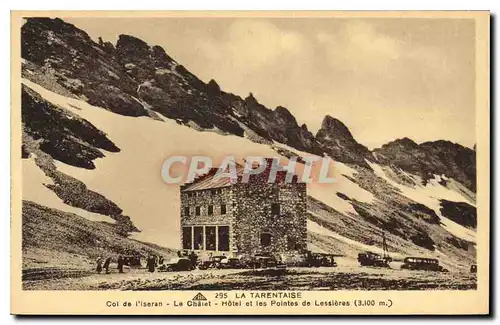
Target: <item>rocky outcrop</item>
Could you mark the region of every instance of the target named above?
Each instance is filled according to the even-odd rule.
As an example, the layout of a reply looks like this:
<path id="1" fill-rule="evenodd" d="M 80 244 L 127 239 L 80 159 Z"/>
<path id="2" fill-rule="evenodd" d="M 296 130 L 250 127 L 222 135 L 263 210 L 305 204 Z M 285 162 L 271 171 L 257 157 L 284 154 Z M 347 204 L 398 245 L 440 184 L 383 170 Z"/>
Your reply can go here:
<path id="1" fill-rule="evenodd" d="M 440 211 L 444 217 L 446 217 L 455 222 L 465 227 L 472 229 L 476 229 L 477 225 L 477 215 L 476 208 L 467 203 L 463 202 L 455 202 L 442 199 L 440 202 L 441 206 Z"/>
<path id="2" fill-rule="evenodd" d="M 232 118 L 232 109 L 216 98 L 207 94 L 208 86 L 168 56 L 161 46 L 151 47 L 140 39 L 126 35 L 120 35 L 116 47 L 106 42 L 96 43 L 84 32 L 60 19 L 38 18 L 28 18 L 22 29 L 22 56 L 24 60 L 40 67 L 48 67 L 54 72 L 57 82 L 77 97 L 84 99 L 93 105 L 99 106 L 119 114 L 131 116 L 146 116 L 150 115 L 146 106 L 170 118 L 176 119 L 182 123 L 194 122 L 201 127 L 209 129 L 216 128 L 242 137 L 244 131 Z"/>
<path id="3" fill-rule="evenodd" d="M 463 146 L 449 141 L 439 140 L 438 141 L 434 141 L 422 143 L 420 146 L 428 152 L 437 160 L 441 161 L 444 167 L 438 171 L 460 182 L 474 192 L 476 192 L 476 151 L 472 149 Z"/>
<path id="4" fill-rule="evenodd" d="M 389 143 L 373 151 L 378 161 L 383 164 L 400 168 L 406 171 L 420 176 L 423 180 L 425 184 L 429 179 L 433 179 L 437 175 L 443 175 L 456 180 L 463 184 L 470 190 L 475 192 L 476 188 L 476 155 L 475 151 L 455 143 L 448 141 L 436 141 L 419 144 L 407 138 L 402 138 Z"/>
<path id="5" fill-rule="evenodd" d="M 347 127 L 343 123 L 337 119 L 327 115 L 324 119 L 321 127 L 316 136 L 316 143 L 315 152 L 318 154 L 326 153 L 335 160 L 346 163 L 350 163 L 369 168 L 368 164 L 365 161 L 365 159 L 374 160 L 374 159 L 370 151 L 364 146 L 358 143 L 354 138 Z"/>
<path id="6" fill-rule="evenodd" d="M 122 115 L 135 116 L 148 115 L 146 110 L 133 96 L 137 87 L 137 83 L 127 76 L 116 59 L 95 42 L 83 31 L 60 19 L 40 18 L 28 18 L 22 27 L 21 32 L 22 43 L 21 48 L 22 58 L 43 67 L 50 67 L 54 72 L 59 84 L 78 97 L 86 99 L 90 104 L 102 107 Z"/>
<path id="7" fill-rule="evenodd" d="M 103 132 L 87 121 L 63 109 L 50 104 L 29 88 L 23 85 L 22 90 L 22 121 L 24 128 L 24 132 L 39 142 L 40 149 L 54 158 L 71 165 L 88 169 L 95 169 L 93 159 L 104 157 L 104 155 L 100 149 L 112 152 L 119 152 L 120 150 Z"/>

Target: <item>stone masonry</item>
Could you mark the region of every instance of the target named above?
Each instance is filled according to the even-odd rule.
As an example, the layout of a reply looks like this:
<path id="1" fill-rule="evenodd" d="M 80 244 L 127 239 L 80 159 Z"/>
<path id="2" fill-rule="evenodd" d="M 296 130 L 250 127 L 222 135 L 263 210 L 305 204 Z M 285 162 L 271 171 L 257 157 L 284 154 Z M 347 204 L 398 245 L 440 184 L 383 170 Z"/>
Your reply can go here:
<path id="1" fill-rule="evenodd" d="M 306 250 L 307 242 L 306 217 L 306 184 L 298 182 L 296 176 L 291 183 L 284 183 L 284 172 L 278 172 L 278 176 L 274 183 L 267 183 L 267 170 L 258 175 L 252 175 L 248 183 L 242 183 L 240 174 L 237 182 L 232 183 L 228 180 L 214 180 L 213 176 L 218 169 L 213 169 L 208 173 L 192 182 L 181 186 L 181 240 L 182 248 L 186 250 L 205 251 L 223 253 L 236 256 L 241 255 L 253 255 L 261 253 L 275 255 L 301 253 Z"/>

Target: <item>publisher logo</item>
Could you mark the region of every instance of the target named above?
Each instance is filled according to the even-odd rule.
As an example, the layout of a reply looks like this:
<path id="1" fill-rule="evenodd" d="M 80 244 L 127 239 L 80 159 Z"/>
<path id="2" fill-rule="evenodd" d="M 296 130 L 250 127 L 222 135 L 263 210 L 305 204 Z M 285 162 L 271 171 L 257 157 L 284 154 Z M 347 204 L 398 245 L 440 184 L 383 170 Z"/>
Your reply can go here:
<path id="1" fill-rule="evenodd" d="M 192 299 L 192 301 L 205 301 L 208 299 L 201 293 L 199 293 L 195 295 Z"/>

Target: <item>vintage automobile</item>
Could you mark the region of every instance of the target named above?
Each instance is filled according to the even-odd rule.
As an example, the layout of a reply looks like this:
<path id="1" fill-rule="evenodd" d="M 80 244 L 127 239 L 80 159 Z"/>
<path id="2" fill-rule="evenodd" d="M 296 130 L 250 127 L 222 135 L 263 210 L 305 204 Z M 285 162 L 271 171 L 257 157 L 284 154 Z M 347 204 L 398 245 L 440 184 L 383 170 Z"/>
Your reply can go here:
<path id="1" fill-rule="evenodd" d="M 319 266 L 328 267 L 334 267 L 338 266 L 334 259 L 334 255 L 333 254 L 321 253 L 311 253 L 307 254 L 307 266 L 312 267 L 321 267 Z"/>
<path id="2" fill-rule="evenodd" d="M 362 253 L 358 253 L 358 261 L 359 262 L 361 266 L 385 267 L 389 267 L 389 262 L 391 262 L 391 258 L 389 257 L 384 257 L 379 254 L 378 254 L 371 252 L 366 252 Z"/>
<path id="3" fill-rule="evenodd" d="M 166 262 L 166 264 L 161 265 L 158 269 L 158 271 L 165 271 L 169 272 L 174 271 L 190 271 L 194 269 L 194 267 L 190 260 L 186 258 L 182 258 L 176 257 L 178 258 L 173 258 Z"/>
<path id="4" fill-rule="evenodd" d="M 219 268 L 221 261 L 227 258 L 227 257 L 223 255 L 219 255 L 217 256 L 212 256 L 207 260 L 200 260 L 198 267 L 200 270 L 204 270 L 210 268 Z"/>
<path id="5" fill-rule="evenodd" d="M 252 256 L 246 260 L 244 262 L 247 267 L 252 268 L 285 268 L 286 266 L 285 264 L 277 260 L 273 255 L 263 253 L 261 254 L 257 254 Z"/>
<path id="6" fill-rule="evenodd" d="M 244 263 L 238 258 L 232 257 L 222 259 L 218 264 L 217 267 L 221 269 L 239 269 L 244 268 L 246 267 Z"/>
<path id="7" fill-rule="evenodd" d="M 440 265 L 438 260 L 433 258 L 413 257 L 408 257 L 404 259 L 404 263 L 401 267 L 401 269 L 416 270 L 432 271 L 443 272 L 448 272 L 448 270 Z"/>

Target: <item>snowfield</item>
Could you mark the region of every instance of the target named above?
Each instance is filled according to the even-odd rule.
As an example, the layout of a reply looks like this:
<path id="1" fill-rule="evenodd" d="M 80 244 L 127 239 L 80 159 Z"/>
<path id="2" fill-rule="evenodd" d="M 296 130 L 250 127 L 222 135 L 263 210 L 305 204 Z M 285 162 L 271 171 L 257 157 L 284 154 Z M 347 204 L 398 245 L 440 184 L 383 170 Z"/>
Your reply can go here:
<path id="1" fill-rule="evenodd" d="M 44 206 L 66 212 L 73 213 L 92 221 L 103 221 L 111 223 L 115 223 L 115 220 L 105 215 L 91 212 L 65 204 L 54 192 L 44 185 L 53 185 L 54 183 L 51 178 L 47 177 L 43 171 L 36 165 L 35 160 L 36 156 L 32 155 L 29 159 L 22 159 L 22 177 L 23 181 L 22 190 L 23 200 L 27 200 L 38 203 Z"/>
<path id="2" fill-rule="evenodd" d="M 476 241 L 476 232 L 461 225 L 443 216 L 440 210 L 441 207 L 439 199 L 443 199 L 458 202 L 465 202 L 475 206 L 475 204 L 459 193 L 449 189 L 439 183 L 440 176 L 437 176 L 429 181 L 425 186 L 421 186 L 411 187 L 400 184 L 388 177 L 380 165 L 367 161 L 367 162 L 374 171 L 377 176 L 387 181 L 387 182 L 401 191 L 403 195 L 434 210 L 441 220 L 441 224 L 448 232 L 457 237 L 464 240 L 475 243 Z M 416 178 L 415 176 L 407 174 L 409 177 Z"/>
<path id="3" fill-rule="evenodd" d="M 100 193 L 123 209 L 123 214 L 131 217 L 132 222 L 142 231 L 132 235 L 132 238 L 174 248 L 180 245 L 179 229 L 180 225 L 179 217 L 180 201 L 178 185 L 165 184 L 161 177 L 161 167 L 166 158 L 172 155 L 204 155 L 212 158 L 214 165 L 220 163 L 225 155 L 234 155 L 239 162 L 248 156 L 274 157 L 279 155 L 270 146 L 253 142 L 245 138 L 221 135 L 215 132 L 201 132 L 179 124 L 172 120 L 158 114 L 163 121 L 154 120 L 147 117 L 129 117 L 116 114 L 99 107 L 93 106 L 81 100 L 66 97 L 52 92 L 28 80 L 23 79 L 24 84 L 41 95 L 44 99 L 85 119 L 104 132 L 122 150 L 117 153 L 103 151 L 106 157 L 94 160 L 96 170 L 89 170 L 72 166 L 55 160 L 56 169 L 85 183 L 90 190 Z M 329 175 L 335 178 L 334 184 L 308 184 L 308 193 L 341 212 L 356 213 L 350 204 L 337 196 L 335 192 L 341 192 L 360 201 L 372 202 L 373 196 L 342 175 L 353 175 L 353 170 L 342 163 L 333 162 Z M 185 174 L 188 167 L 176 163 L 174 173 Z M 282 156 L 281 163 L 286 165 L 289 161 Z M 297 164 L 297 168 L 301 169 L 301 164 Z"/>
<path id="4" fill-rule="evenodd" d="M 233 155 L 239 161 L 248 156 L 274 157 L 278 155 L 273 146 L 291 151 L 301 156 L 313 156 L 277 142 L 271 145 L 255 143 L 246 138 L 222 135 L 216 132 L 201 132 L 180 124 L 157 113 L 161 120 L 156 120 L 146 117 L 130 117 L 116 114 L 99 107 L 93 106 L 81 100 L 62 96 L 46 89 L 28 80 L 22 79 L 24 84 L 41 95 L 44 99 L 85 119 L 104 132 L 122 150 L 117 153 L 103 151 L 105 158 L 93 160 L 97 169 L 91 170 L 76 167 L 57 161 L 55 163 L 57 169 L 85 183 L 89 189 L 99 193 L 117 204 L 142 232 L 131 235 L 135 239 L 158 244 L 167 247 L 176 248 L 180 246 L 179 220 L 180 198 L 178 185 L 167 184 L 162 180 L 161 171 L 162 165 L 166 158 L 173 155 L 183 155 L 187 156 L 200 155 L 211 157 L 216 167 L 226 155 Z M 378 164 L 367 162 L 373 169 L 377 175 L 399 189 L 406 196 L 433 209 L 441 219 L 443 227 L 452 234 L 468 241 L 475 242 L 475 232 L 443 217 L 440 212 L 439 199 L 471 203 L 464 196 L 439 184 L 438 179 L 431 180 L 426 186 L 410 187 L 399 184 L 389 178 Z M 362 202 L 373 203 L 375 199 L 373 195 L 350 180 L 346 176 L 353 177 L 356 171 L 344 164 L 333 161 L 328 176 L 336 178 L 333 184 L 308 184 L 308 194 L 330 206 L 341 213 L 358 215 L 351 204 L 337 196 L 337 192 Z M 24 176 L 31 186 L 26 186 L 23 198 L 51 207 L 78 214 L 92 220 L 110 221 L 110 218 L 65 205 L 55 194 L 42 184 L 50 181 L 32 160 L 27 160 Z M 363 250 L 374 249 L 329 231 L 329 236 Z M 326 229 L 310 221 L 307 226 L 310 231 L 324 234 Z M 185 175 L 188 167 L 181 164 L 176 164 L 173 173 L 177 175 Z M 282 156 L 281 163 L 288 164 L 288 160 Z M 303 165 L 297 164 L 299 175 Z M 33 192 L 45 193 L 40 195 Z"/>
<path id="5" fill-rule="evenodd" d="M 383 249 L 376 246 L 367 245 L 345 237 L 334 232 L 324 227 L 313 221 L 309 220 L 307 222 L 307 227 L 308 231 L 315 233 L 333 238 L 344 243 L 357 250 L 362 251 L 368 251 L 379 254 L 383 255 L 384 253 Z M 403 258 L 403 255 L 395 252 L 389 252 L 390 256 L 394 258 Z"/>

